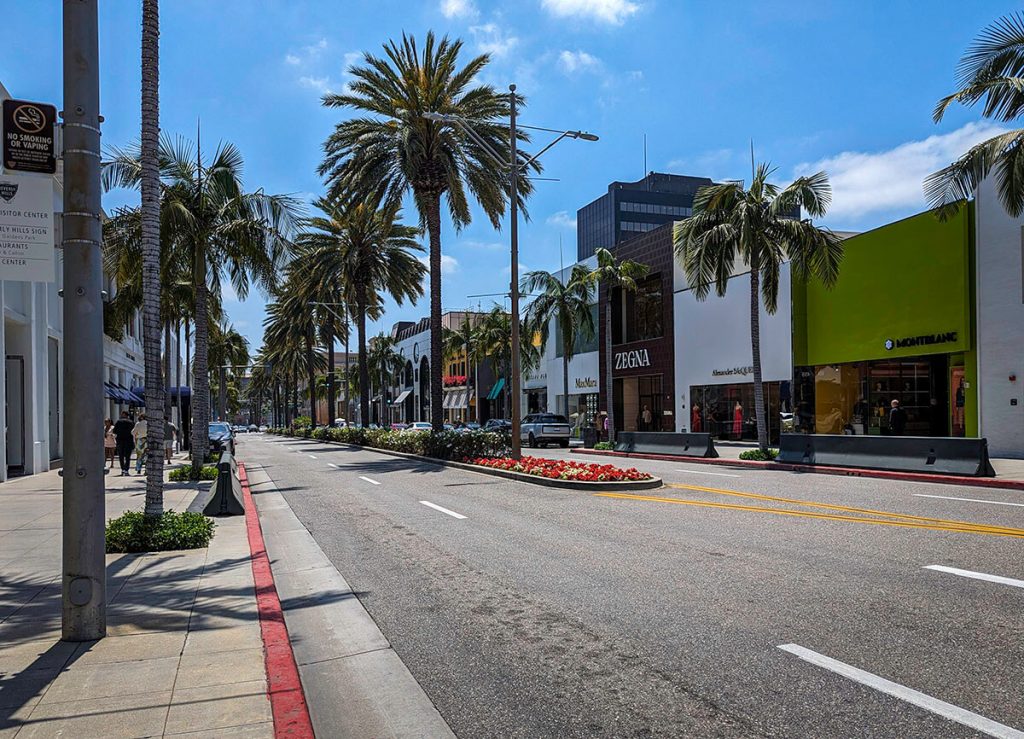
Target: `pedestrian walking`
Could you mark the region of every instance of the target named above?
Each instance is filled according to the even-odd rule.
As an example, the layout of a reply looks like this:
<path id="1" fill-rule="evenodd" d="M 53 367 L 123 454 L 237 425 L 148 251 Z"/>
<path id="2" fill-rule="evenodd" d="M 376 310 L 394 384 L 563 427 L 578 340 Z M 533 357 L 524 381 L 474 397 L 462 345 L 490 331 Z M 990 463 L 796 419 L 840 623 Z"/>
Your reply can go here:
<path id="1" fill-rule="evenodd" d="M 120 419 L 113 425 L 111 431 L 114 438 L 122 476 L 128 476 L 132 451 L 134 447 L 133 424 L 127 412 L 123 411 L 120 415 Z"/>
<path id="2" fill-rule="evenodd" d="M 147 439 L 148 427 L 145 414 L 140 414 L 139 419 L 132 431 L 136 454 L 136 474 L 140 474 L 142 466 L 146 463 L 146 459 L 148 452 L 147 445 L 148 441 Z"/>
<path id="3" fill-rule="evenodd" d="M 106 418 L 104 424 L 104 440 L 105 468 L 107 462 L 110 461 L 110 468 L 112 469 L 115 462 L 116 450 L 116 441 L 114 437 L 112 429 L 114 424 L 110 418 Z"/>
<path id="4" fill-rule="evenodd" d="M 891 408 L 889 416 L 889 430 L 891 435 L 902 436 L 904 433 L 907 421 L 907 412 L 901 407 L 898 399 L 891 400 Z"/>
<path id="5" fill-rule="evenodd" d="M 165 464 L 171 464 L 174 451 L 174 442 L 178 434 L 177 428 L 169 419 L 165 419 L 164 426 L 164 452 Z"/>

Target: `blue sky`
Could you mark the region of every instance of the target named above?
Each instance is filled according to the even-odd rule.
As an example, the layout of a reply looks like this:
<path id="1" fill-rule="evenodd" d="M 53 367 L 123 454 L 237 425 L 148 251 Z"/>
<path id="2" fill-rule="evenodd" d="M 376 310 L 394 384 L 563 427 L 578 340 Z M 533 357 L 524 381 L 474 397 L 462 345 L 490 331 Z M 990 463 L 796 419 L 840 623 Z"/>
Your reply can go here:
<path id="1" fill-rule="evenodd" d="M 582 128 L 601 135 L 599 143 L 564 142 L 544 157 L 545 175 L 560 181 L 538 182 L 528 224 L 521 226 L 522 262 L 527 269 L 558 269 L 560 239 L 566 264 L 575 258 L 575 210 L 604 192 L 609 182 L 643 177 L 643 138 L 646 133 L 648 169 L 719 178 L 749 178 L 749 145 L 752 138 L 758 159 L 771 159 L 781 180 L 823 168 L 831 175 L 836 197 L 825 224 L 838 229 L 867 229 L 923 209 L 921 178 L 996 130 L 971 110 L 954 109 L 939 126 L 930 119 L 935 100 L 952 90 L 956 61 L 980 28 L 1019 6 L 1013 3 L 932 0 L 927 5 L 889 0 L 719 3 L 685 0 L 521 0 L 512 4 L 472 0 L 280 0 L 166 0 L 162 4 L 161 126 L 165 132 L 193 135 L 201 118 L 204 147 L 229 139 L 245 154 L 247 186 L 312 198 L 322 191 L 316 172 L 323 140 L 345 113 L 320 107 L 320 95 L 345 86 L 347 65 L 405 31 L 420 37 L 429 29 L 465 39 L 467 52 L 493 55 L 483 80 L 503 88 L 513 81 L 529 101 L 521 122 L 549 127 Z M 23 40 L 0 57 L 0 79 L 14 96 L 61 104 L 60 3 L 25 0 L 4 5 L 4 37 Z M 101 85 L 105 145 L 122 145 L 139 137 L 139 1 L 101 2 Z M 497 233 L 481 216 L 460 234 L 445 223 L 443 236 L 446 270 L 443 292 L 445 310 L 477 305 L 471 294 L 503 292 L 508 286 L 507 228 Z M 254 294 L 243 303 L 229 297 L 226 307 L 234 324 L 258 346 L 263 314 L 263 298 Z M 381 326 L 427 314 L 427 301 L 390 309 Z M 137 197 L 130 193 L 110 193 L 103 202 L 108 209 Z"/>

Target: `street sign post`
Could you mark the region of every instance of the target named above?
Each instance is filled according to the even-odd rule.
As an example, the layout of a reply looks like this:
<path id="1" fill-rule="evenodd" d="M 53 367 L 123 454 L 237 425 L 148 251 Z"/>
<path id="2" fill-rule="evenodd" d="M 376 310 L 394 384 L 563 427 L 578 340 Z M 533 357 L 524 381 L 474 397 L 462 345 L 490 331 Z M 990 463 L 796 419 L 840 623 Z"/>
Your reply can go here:
<path id="1" fill-rule="evenodd" d="M 54 206 L 53 185 L 51 178 L 28 175 L 0 176 L 0 279 L 31 282 L 55 282 L 54 244 Z"/>
<path id="2" fill-rule="evenodd" d="M 8 99 L 3 101 L 2 110 L 2 128 L 3 132 L 2 155 L 2 166 L 7 170 L 52 174 L 56 172 L 55 134 L 56 108 L 52 105 L 21 100 Z"/>

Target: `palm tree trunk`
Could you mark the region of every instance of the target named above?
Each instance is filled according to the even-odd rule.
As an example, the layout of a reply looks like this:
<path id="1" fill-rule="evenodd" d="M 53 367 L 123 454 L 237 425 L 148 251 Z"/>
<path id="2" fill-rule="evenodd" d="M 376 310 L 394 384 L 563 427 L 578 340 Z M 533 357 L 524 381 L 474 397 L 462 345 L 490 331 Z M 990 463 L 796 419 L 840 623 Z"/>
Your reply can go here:
<path id="1" fill-rule="evenodd" d="M 179 421 L 182 425 L 182 447 L 191 451 L 191 433 L 195 423 L 192 423 L 192 413 L 194 413 L 194 404 L 195 398 L 194 389 L 194 369 L 192 366 L 191 348 L 192 344 L 192 324 L 186 316 L 185 325 L 185 368 L 186 382 L 190 387 L 190 427 L 190 435 L 185 442 L 184 429 L 184 418 L 179 416 Z M 179 414 L 181 410 L 181 397 L 179 392 Z M 191 372 L 193 376 L 193 379 L 188 379 Z"/>
<path id="2" fill-rule="evenodd" d="M 346 323 L 345 343 L 344 344 L 345 355 L 344 368 L 345 372 L 344 393 L 344 416 L 346 422 L 351 422 L 350 375 L 350 363 L 349 359 L 350 353 L 350 323 Z"/>
<path id="3" fill-rule="evenodd" d="M 227 421 L 227 397 L 226 374 L 226 369 L 223 365 L 218 368 L 218 420 L 223 421 Z"/>
<path id="4" fill-rule="evenodd" d="M 174 361 L 174 377 L 175 393 L 173 397 L 175 407 L 177 408 L 177 419 L 171 421 L 177 424 L 179 436 L 179 451 L 180 449 L 181 415 L 181 358 L 180 354 L 181 340 L 181 324 L 180 320 L 175 320 L 175 345 L 176 351 Z"/>
<path id="5" fill-rule="evenodd" d="M 358 361 L 360 404 L 360 423 L 364 426 L 368 426 L 370 422 L 370 390 L 368 360 L 366 352 L 366 332 L 365 303 L 361 293 L 357 303 L 358 345 Z"/>
<path id="6" fill-rule="evenodd" d="M 142 170 L 141 183 L 141 210 L 143 297 L 143 334 L 147 431 L 147 479 L 144 511 L 147 516 L 163 514 L 163 483 L 164 389 L 160 358 L 161 331 L 160 322 L 161 293 L 160 276 L 161 257 L 160 230 L 159 130 L 159 11 L 158 0 L 142 0 L 142 39 L 141 142 L 140 161 Z"/>
<path id="7" fill-rule="evenodd" d="M 206 260 L 205 249 L 198 248 L 196 258 L 194 285 L 196 306 L 195 327 L 194 388 L 192 396 L 193 407 L 192 411 L 193 425 L 191 430 L 193 474 L 196 478 L 207 456 L 209 439 L 208 426 L 210 419 L 210 398 L 208 356 L 209 321 L 208 302 L 208 291 L 206 281 Z"/>
<path id="8" fill-rule="evenodd" d="M 308 393 L 310 404 L 310 411 L 311 425 L 315 428 L 317 424 L 318 415 L 316 405 L 316 392 L 315 373 L 313 343 L 313 326 L 311 322 L 306 333 L 306 356 L 308 388 Z"/>
<path id="9" fill-rule="evenodd" d="M 431 424 L 435 432 L 443 431 L 442 347 L 441 300 L 441 249 L 440 232 L 441 228 L 440 209 L 440 194 L 431 194 L 426 199 L 426 218 L 429 237 L 430 307 L 430 414 Z"/>
<path id="10" fill-rule="evenodd" d="M 294 422 L 299 415 L 298 394 L 298 372 L 297 369 L 293 371 L 291 380 L 292 404 L 292 421 Z"/>
<path id="11" fill-rule="evenodd" d="M 327 398 L 327 417 L 325 420 L 327 425 L 332 425 L 337 412 L 336 405 L 335 357 L 334 342 L 334 329 L 333 318 L 328 318 L 328 333 L 327 341 L 328 359 Z"/>
<path id="12" fill-rule="evenodd" d="M 169 422 L 172 418 L 171 413 L 172 393 L 170 392 L 171 376 L 171 357 L 170 353 L 171 339 L 171 322 L 167 320 L 164 324 L 164 345 L 163 372 L 163 387 L 165 388 L 164 411 L 165 417 Z"/>
<path id="13" fill-rule="evenodd" d="M 567 420 L 569 419 L 569 385 L 568 381 L 569 367 L 569 360 L 567 348 L 563 346 L 563 404 L 564 414 Z"/>
<path id="14" fill-rule="evenodd" d="M 614 443 L 616 425 L 615 424 L 612 369 L 613 365 L 612 356 L 612 313 L 611 302 L 612 292 L 609 286 L 605 310 L 605 366 L 607 415 L 608 423 L 608 436 L 607 441 Z"/>
<path id="15" fill-rule="evenodd" d="M 759 448 L 762 452 L 767 453 L 768 447 L 768 436 L 766 424 L 760 348 L 759 321 L 760 304 L 759 287 L 759 270 L 756 264 L 751 264 L 750 283 L 750 321 L 752 356 L 755 412 Z"/>

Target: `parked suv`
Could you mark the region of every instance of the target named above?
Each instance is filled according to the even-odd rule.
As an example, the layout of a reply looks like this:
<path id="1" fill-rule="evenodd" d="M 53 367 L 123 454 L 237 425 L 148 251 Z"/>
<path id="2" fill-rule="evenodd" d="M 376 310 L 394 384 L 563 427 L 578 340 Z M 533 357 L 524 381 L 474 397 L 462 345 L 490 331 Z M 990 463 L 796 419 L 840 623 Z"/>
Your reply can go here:
<path id="1" fill-rule="evenodd" d="M 547 445 L 554 442 L 565 448 L 569 447 L 570 429 L 569 422 L 565 416 L 545 413 L 531 414 L 523 418 L 521 426 L 521 441 L 525 441 L 529 447 L 535 448 L 540 445 Z"/>

